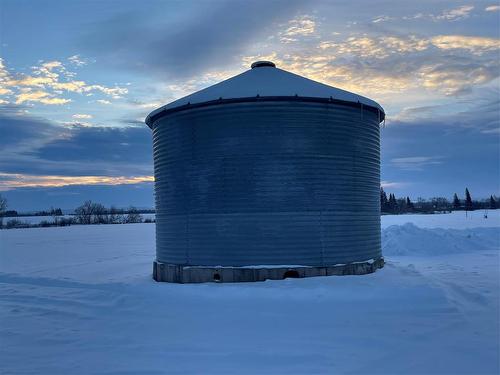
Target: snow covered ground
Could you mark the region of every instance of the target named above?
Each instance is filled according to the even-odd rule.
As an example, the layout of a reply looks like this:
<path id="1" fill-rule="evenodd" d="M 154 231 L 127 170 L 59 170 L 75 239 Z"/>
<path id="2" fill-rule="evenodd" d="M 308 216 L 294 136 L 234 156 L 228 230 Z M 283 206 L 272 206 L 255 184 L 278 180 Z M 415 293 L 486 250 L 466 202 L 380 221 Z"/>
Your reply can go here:
<path id="1" fill-rule="evenodd" d="M 383 215 L 381 218 L 382 228 L 386 228 L 392 225 L 400 225 L 406 223 L 412 223 L 423 228 L 442 228 L 446 229 L 450 228 L 455 229 L 473 228 L 480 227 L 500 227 L 500 209 L 494 210 L 479 210 L 470 212 L 460 211 L 455 211 L 449 214 L 416 214 L 394 215 Z M 487 216 L 485 219 L 485 213 Z"/>
<path id="2" fill-rule="evenodd" d="M 179 285 L 153 282 L 150 276 L 154 254 L 154 224 L 102 225 L 0 230 L 0 374 L 287 374 L 497 374 L 499 370 L 499 286 L 500 211 L 490 212 L 487 220 L 481 214 L 470 220 L 457 214 L 384 216 L 382 237 L 387 266 L 373 275 L 295 279 L 255 283 Z"/>

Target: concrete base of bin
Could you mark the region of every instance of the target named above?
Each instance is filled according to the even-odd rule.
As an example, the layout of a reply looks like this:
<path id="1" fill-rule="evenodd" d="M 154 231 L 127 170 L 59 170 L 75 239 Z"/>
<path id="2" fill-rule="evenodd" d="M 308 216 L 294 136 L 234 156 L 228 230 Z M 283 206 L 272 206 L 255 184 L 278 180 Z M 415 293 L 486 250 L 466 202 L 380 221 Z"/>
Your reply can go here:
<path id="1" fill-rule="evenodd" d="M 281 280 L 287 278 L 299 278 L 320 276 L 345 275 L 360 275 L 372 273 L 384 266 L 384 257 L 377 258 L 379 259 L 369 261 L 320 267 L 298 266 L 263 266 L 241 267 L 221 267 L 199 266 L 187 266 L 168 264 L 154 261 L 153 266 L 153 280 L 160 282 L 182 283 L 226 282 L 249 282 L 269 280 Z"/>

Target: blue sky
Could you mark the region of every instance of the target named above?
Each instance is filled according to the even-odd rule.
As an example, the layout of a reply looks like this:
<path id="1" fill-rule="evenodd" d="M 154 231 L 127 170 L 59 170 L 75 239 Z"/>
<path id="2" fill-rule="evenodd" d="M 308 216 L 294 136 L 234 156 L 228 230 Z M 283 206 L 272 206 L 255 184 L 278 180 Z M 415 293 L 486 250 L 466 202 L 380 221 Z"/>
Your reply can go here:
<path id="1" fill-rule="evenodd" d="M 221 1 L 44 1 L 0 0 L 0 193 L 8 198 L 11 209 L 27 210 L 55 207 L 72 208 L 88 198 L 108 205 L 153 207 L 153 173 L 151 135 L 143 120 L 150 111 L 161 105 L 248 69 L 251 62 L 258 59 L 271 59 L 281 68 L 331 85 L 367 96 L 379 102 L 387 112 L 386 126 L 382 130 L 382 184 L 398 196 L 422 197 L 462 195 L 466 185 L 477 199 L 499 193 L 500 117 L 500 7 L 496 1 Z"/>

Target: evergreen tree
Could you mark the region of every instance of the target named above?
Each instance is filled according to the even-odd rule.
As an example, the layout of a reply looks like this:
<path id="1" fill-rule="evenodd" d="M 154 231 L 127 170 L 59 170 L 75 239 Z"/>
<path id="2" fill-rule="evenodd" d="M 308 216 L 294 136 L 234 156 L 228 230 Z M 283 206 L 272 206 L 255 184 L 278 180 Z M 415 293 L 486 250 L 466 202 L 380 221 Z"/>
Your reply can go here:
<path id="1" fill-rule="evenodd" d="M 381 186 L 380 193 L 380 198 L 381 210 L 382 212 L 386 212 L 387 211 L 388 199 L 386 194 L 382 187 Z"/>
<path id="2" fill-rule="evenodd" d="M 395 195 L 391 193 L 389 196 L 389 200 L 388 204 L 389 208 L 389 211 L 393 213 L 396 212 L 397 207 L 397 203 Z"/>
<path id="3" fill-rule="evenodd" d="M 490 197 L 490 199 L 489 208 L 492 209 L 496 209 L 497 207 L 497 202 L 493 196 L 492 194 Z"/>
<path id="4" fill-rule="evenodd" d="M 466 188 L 465 193 L 465 208 L 468 212 L 469 211 L 473 209 L 473 205 L 471 196 L 469 191 L 468 188 Z"/>
<path id="5" fill-rule="evenodd" d="M 456 211 L 457 210 L 460 208 L 460 201 L 456 193 L 455 192 L 453 199 L 453 207 Z"/>
<path id="6" fill-rule="evenodd" d="M 414 209 L 414 205 L 413 203 L 407 195 L 406 200 L 406 209 L 409 211 L 413 211 Z"/>

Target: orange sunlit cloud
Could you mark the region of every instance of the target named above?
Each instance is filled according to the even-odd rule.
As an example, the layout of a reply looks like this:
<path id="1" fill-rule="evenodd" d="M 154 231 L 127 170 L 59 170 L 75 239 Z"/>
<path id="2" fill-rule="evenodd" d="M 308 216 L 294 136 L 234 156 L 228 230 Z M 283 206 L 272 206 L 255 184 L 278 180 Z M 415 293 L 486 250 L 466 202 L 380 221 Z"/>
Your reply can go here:
<path id="1" fill-rule="evenodd" d="M 68 176 L 46 175 L 32 175 L 22 174 L 0 173 L 0 192 L 17 188 L 30 187 L 60 187 L 74 185 L 111 185 L 134 184 L 145 182 L 154 182 L 154 176 L 134 176 L 130 177 L 122 176 Z"/>

